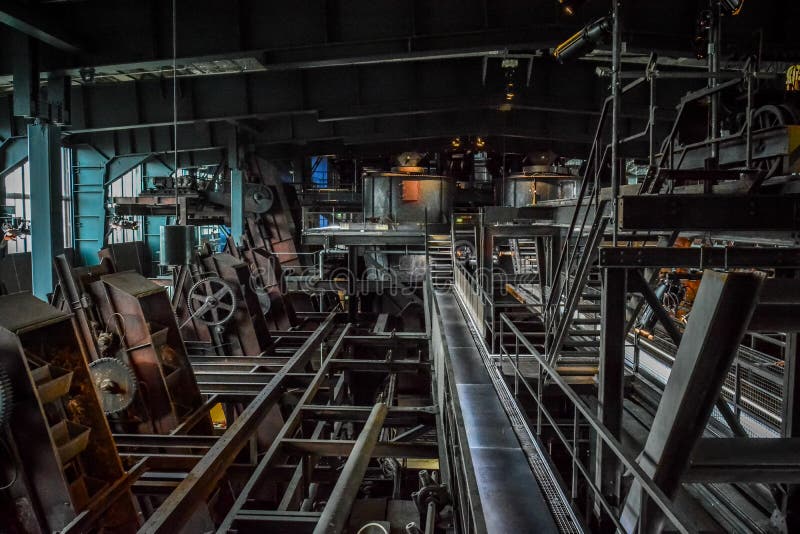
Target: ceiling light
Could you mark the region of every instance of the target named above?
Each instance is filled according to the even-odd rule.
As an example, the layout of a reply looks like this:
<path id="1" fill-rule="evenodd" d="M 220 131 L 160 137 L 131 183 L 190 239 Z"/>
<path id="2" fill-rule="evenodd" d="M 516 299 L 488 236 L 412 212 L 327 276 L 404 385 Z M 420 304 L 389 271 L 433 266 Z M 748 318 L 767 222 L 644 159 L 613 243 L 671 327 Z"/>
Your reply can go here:
<path id="1" fill-rule="evenodd" d="M 720 4 L 724 11 L 729 14 L 733 16 L 738 15 L 741 11 L 744 4 L 744 0 L 720 0 Z"/>
<path id="2" fill-rule="evenodd" d="M 588 25 L 573 35 L 554 49 L 552 54 L 555 59 L 561 62 L 571 59 L 580 57 L 592 51 L 610 34 L 612 26 L 612 16 L 607 16 L 596 21 Z"/>
<path id="3" fill-rule="evenodd" d="M 558 4 L 562 7 L 563 14 L 570 16 L 574 15 L 576 11 L 581 5 L 585 4 L 587 0 L 558 0 Z"/>

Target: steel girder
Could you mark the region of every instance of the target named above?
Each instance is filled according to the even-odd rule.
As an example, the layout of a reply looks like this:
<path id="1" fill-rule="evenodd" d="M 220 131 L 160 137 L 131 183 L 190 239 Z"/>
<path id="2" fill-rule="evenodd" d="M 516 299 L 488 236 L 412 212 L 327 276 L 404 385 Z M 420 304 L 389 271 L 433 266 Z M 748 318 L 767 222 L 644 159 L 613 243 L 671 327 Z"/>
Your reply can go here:
<path id="1" fill-rule="evenodd" d="M 693 309 L 691 317 L 678 349 L 673 367 L 644 448 L 638 459 L 643 468 L 667 495 L 673 495 L 679 487 L 682 475 L 689 465 L 693 446 L 702 434 L 720 392 L 724 379 L 756 306 L 764 275 L 759 273 L 718 273 L 709 270 L 705 272 Z M 639 483 L 635 480 L 628 494 L 621 519 L 622 525 L 629 531 L 650 532 L 659 521 L 657 509 L 650 504 Z"/>

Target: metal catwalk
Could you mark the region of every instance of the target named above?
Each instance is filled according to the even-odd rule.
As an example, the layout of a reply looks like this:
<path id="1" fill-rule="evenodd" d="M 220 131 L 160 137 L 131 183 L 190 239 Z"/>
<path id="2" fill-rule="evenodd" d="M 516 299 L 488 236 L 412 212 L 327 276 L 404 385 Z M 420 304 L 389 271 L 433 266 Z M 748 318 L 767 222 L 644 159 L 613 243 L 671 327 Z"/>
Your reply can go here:
<path id="1" fill-rule="evenodd" d="M 437 294 L 435 298 L 438 315 L 441 330 L 443 360 L 440 364 L 446 367 L 447 390 L 452 394 L 451 401 L 456 441 L 460 446 L 465 482 L 462 486 L 467 490 L 470 507 L 461 509 L 471 511 L 472 528 L 477 532 L 560 532 L 556 521 L 512 425 L 506 413 L 458 302 L 451 292 Z"/>

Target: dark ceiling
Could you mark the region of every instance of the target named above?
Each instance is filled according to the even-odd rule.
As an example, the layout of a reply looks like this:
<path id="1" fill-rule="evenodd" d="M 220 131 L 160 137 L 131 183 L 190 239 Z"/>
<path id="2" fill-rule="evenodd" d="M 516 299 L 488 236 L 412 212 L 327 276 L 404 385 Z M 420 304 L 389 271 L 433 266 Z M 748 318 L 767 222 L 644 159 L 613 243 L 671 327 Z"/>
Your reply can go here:
<path id="1" fill-rule="evenodd" d="M 559 66 L 548 55 L 548 50 L 591 21 L 608 13 L 610 1 L 590 0 L 572 17 L 564 15 L 555 0 L 295 0 L 288 2 L 245 0 L 177 0 L 178 120 L 178 147 L 183 150 L 209 150 L 226 146 L 230 130 L 236 126 L 245 142 L 268 155 L 288 156 L 308 154 L 428 149 L 455 135 L 482 135 L 507 148 L 549 148 L 568 156 L 585 155 L 609 82 L 594 72 L 600 61 L 582 60 Z M 172 150 L 172 2 L 165 0 L 49 0 L 36 3 L 3 2 L 0 18 L 0 82 L 10 83 L 23 33 L 36 43 L 40 72 L 73 75 L 72 116 L 66 130 L 72 143 L 89 143 L 115 155 Z M 692 45 L 697 17 L 708 1 L 623 1 L 626 69 L 642 71 L 641 61 L 654 49 L 663 60 L 698 68 Z M 793 29 L 800 16 L 800 2 L 793 0 L 747 0 L 741 15 L 724 19 L 725 62 L 737 62 L 760 48 L 764 61 L 800 60 L 800 35 Z M 663 129 L 680 95 L 699 82 L 659 81 L 658 100 Z M 646 116 L 647 94 L 632 93 L 624 102 L 624 135 L 640 129 Z M 506 81 L 500 61 L 509 54 L 520 62 L 513 76 L 518 93 L 510 110 L 500 111 Z M 0 136 L 24 135 L 24 120 L 11 118 L 11 106 L 0 104 Z"/>

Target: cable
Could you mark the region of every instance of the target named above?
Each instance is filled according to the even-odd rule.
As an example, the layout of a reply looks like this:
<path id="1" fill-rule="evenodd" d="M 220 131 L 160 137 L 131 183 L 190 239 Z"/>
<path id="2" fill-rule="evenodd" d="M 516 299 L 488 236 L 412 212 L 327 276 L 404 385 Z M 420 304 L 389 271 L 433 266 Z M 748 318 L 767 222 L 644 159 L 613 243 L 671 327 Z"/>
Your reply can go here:
<path id="1" fill-rule="evenodd" d="M 119 329 L 118 334 L 124 341 L 126 334 L 125 318 L 121 313 L 116 312 L 110 315 L 108 319 L 109 328 L 110 326 L 111 320 L 116 317 L 119 317 L 118 326 Z"/>
<path id="2" fill-rule="evenodd" d="M 10 482 L 3 486 L 0 486 L 0 491 L 6 490 L 12 487 L 16 482 L 18 478 L 19 470 L 17 464 L 13 462 L 13 469 L 14 469 L 12 478 Z M 11 451 L 10 447 L 6 441 L 6 437 L 4 435 L 0 435 L 0 442 L 5 450 L 7 455 L 6 457 L 10 459 L 13 457 Z"/>

